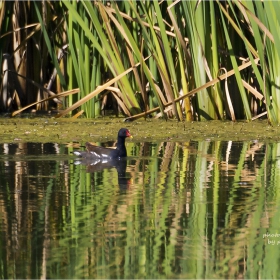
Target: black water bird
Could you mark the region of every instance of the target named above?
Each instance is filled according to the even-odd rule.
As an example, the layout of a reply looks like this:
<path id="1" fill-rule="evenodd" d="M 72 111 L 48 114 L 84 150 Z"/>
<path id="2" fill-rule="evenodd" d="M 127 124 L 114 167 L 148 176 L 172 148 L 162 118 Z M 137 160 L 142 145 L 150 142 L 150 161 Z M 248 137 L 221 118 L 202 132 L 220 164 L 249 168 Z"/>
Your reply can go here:
<path id="1" fill-rule="evenodd" d="M 127 157 L 127 153 L 125 145 L 125 140 L 127 137 L 132 138 L 132 136 L 129 131 L 129 130 L 125 128 L 121 128 L 118 133 L 117 139 L 117 143 L 116 148 L 109 148 L 97 146 L 87 142 L 85 145 L 86 147 L 86 151 L 73 151 L 76 156 L 88 159 L 97 160 L 101 162 L 101 164 L 104 160 L 104 163 L 108 161 L 109 160 L 122 158 Z"/>

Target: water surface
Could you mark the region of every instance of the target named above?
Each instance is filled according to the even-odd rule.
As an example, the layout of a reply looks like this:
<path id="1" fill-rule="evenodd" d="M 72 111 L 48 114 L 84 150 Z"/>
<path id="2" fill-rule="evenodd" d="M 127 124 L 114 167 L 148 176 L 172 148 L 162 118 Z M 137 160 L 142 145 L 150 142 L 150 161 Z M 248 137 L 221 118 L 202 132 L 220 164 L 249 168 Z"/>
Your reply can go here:
<path id="1" fill-rule="evenodd" d="M 117 163 L 103 164 L 96 162 L 77 162 L 71 152 L 76 148 L 72 145 L 29 143 L 1 144 L 0 149 L 0 278 L 42 279 L 49 278 L 67 279 L 98 278 L 133 278 L 157 279 L 162 278 L 280 278 L 279 264 L 280 246 L 279 184 L 280 174 L 280 143 L 215 141 L 127 143 L 128 159 Z"/>

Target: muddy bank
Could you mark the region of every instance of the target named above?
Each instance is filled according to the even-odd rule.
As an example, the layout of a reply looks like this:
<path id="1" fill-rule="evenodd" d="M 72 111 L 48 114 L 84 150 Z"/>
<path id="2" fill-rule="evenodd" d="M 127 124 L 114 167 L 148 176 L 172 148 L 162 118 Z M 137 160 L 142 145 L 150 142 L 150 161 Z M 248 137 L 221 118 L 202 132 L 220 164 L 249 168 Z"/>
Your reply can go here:
<path id="1" fill-rule="evenodd" d="M 82 143 L 88 141 L 97 142 L 105 142 L 111 140 L 115 140 L 117 132 L 121 127 L 127 127 L 131 132 L 134 138 L 131 141 L 139 142 L 144 141 L 178 141 L 201 140 L 231 140 L 240 141 L 249 140 L 272 141 L 280 141 L 280 126 L 273 127 L 267 124 L 267 120 L 260 121 L 246 122 L 215 121 L 195 122 L 178 122 L 174 120 L 139 120 L 134 122 L 124 123 L 122 118 L 103 118 L 91 120 L 89 119 L 82 119 L 72 120 L 68 118 L 59 119 L 42 117 L 30 119 L 26 118 L 0 118 L 0 143 L 25 142 L 55 142 L 59 143 L 78 142 Z"/>

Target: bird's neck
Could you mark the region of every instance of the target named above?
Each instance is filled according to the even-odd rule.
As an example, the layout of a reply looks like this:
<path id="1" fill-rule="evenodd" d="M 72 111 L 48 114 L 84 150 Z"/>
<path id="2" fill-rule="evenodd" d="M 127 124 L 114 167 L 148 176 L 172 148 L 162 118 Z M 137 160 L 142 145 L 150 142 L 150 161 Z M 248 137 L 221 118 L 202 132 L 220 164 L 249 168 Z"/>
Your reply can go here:
<path id="1" fill-rule="evenodd" d="M 117 144 L 117 148 L 120 149 L 120 148 L 125 146 L 125 138 L 118 137 Z"/>

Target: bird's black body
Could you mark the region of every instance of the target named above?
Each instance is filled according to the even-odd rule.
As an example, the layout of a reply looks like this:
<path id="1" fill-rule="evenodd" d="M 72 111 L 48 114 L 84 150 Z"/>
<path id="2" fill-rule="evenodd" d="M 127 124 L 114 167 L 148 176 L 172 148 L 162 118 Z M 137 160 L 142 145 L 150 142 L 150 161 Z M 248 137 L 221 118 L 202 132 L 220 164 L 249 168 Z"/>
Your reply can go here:
<path id="1" fill-rule="evenodd" d="M 118 133 L 117 144 L 116 148 L 110 148 L 102 147 L 91 144 L 87 142 L 85 145 L 86 145 L 86 151 L 75 151 L 74 154 L 80 157 L 82 157 L 88 159 L 92 159 L 109 160 L 114 159 L 123 158 L 127 156 L 127 153 L 125 145 L 125 140 L 128 136 L 129 137 L 133 138 L 128 129 L 124 128 L 121 128 Z"/>

